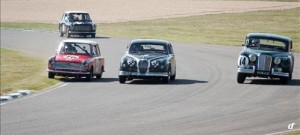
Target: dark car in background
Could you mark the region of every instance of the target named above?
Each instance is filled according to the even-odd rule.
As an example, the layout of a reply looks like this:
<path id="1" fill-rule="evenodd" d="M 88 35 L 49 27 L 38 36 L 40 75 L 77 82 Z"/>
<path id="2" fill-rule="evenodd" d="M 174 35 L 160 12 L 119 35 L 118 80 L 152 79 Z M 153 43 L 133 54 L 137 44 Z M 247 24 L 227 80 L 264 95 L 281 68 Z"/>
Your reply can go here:
<path id="1" fill-rule="evenodd" d="M 48 65 L 48 78 L 53 78 L 56 76 L 73 77 L 78 78 L 85 77 L 87 81 L 93 80 L 94 76 L 99 79 L 101 78 L 104 71 L 104 57 L 101 55 L 100 48 L 97 42 L 86 40 L 71 39 L 67 39 L 67 40 L 62 41 L 59 45 L 55 55 L 49 58 Z"/>
<path id="2" fill-rule="evenodd" d="M 61 37 L 65 36 L 69 38 L 70 37 L 74 35 L 87 37 L 88 36 L 92 36 L 90 37 L 94 38 L 96 34 L 96 24 L 92 22 L 92 21 L 88 12 L 82 11 L 66 11 L 63 15 L 61 20 L 59 23 L 59 32 Z"/>
<path id="3" fill-rule="evenodd" d="M 161 79 L 164 83 L 168 83 L 170 80 L 174 80 L 176 76 L 176 62 L 175 57 L 172 46 L 170 42 L 164 40 L 152 39 L 137 39 L 132 41 L 128 46 L 125 55 L 121 58 L 119 74 L 119 82 L 125 84 L 126 80 L 139 79 Z"/>
<path id="4" fill-rule="evenodd" d="M 246 37 L 245 41 L 243 45 L 244 47 L 241 52 L 238 59 L 238 64 L 237 83 L 244 83 L 246 77 L 252 77 L 275 78 L 279 78 L 282 83 L 288 83 L 288 81 L 292 79 L 293 70 L 294 66 L 294 56 L 291 51 L 292 47 L 292 40 L 287 37 L 279 35 L 266 33 L 249 33 Z"/>

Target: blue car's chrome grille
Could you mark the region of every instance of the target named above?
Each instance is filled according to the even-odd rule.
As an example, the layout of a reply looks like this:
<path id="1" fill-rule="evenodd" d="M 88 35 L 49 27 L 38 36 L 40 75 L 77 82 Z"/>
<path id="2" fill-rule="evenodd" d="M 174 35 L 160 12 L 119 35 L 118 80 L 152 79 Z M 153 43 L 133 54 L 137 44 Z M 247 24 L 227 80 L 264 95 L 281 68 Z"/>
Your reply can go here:
<path id="1" fill-rule="evenodd" d="M 258 60 L 258 66 L 257 70 L 264 71 L 270 71 L 271 66 L 272 62 L 272 57 L 270 55 L 266 55 L 263 54 L 259 55 Z"/>
<path id="2" fill-rule="evenodd" d="M 139 70 L 141 73 L 145 73 L 147 71 L 148 67 L 148 61 L 146 60 L 143 60 L 139 61 L 138 67 L 139 65 Z"/>

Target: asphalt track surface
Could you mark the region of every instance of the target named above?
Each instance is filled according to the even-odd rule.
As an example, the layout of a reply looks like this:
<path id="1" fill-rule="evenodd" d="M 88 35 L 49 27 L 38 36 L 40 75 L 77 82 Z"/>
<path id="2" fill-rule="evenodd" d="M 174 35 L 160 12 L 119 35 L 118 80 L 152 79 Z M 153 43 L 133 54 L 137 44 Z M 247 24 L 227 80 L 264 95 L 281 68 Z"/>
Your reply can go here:
<path id="1" fill-rule="evenodd" d="M 94 134 L 101 135 L 180 135 L 188 134 L 193 135 L 207 134 L 214 135 L 242 135 L 269 134 L 288 130 L 288 125 L 295 122 L 294 129 L 300 129 L 300 56 L 296 55 L 295 67 L 292 81 L 286 85 L 282 85 L 276 80 L 269 80 L 257 78 L 247 79 L 243 85 L 236 82 L 237 60 L 241 47 L 232 47 L 175 42 L 171 41 L 173 45 L 177 61 L 177 79 L 169 84 L 163 84 L 158 81 L 136 80 L 121 84 L 117 80 L 119 61 L 125 50 L 126 46 L 131 39 L 125 39 L 97 36 L 94 40 L 99 43 L 106 62 L 105 72 L 102 79 L 89 82 L 83 80 L 67 79 L 60 86 L 11 101 L 1 105 L 1 135 L 90 135 Z M 26 31 L 18 30 L 1 30 L 1 47 L 31 52 L 44 59 L 47 65 L 47 58 L 53 55 L 58 43 L 63 40 L 57 32 Z"/>

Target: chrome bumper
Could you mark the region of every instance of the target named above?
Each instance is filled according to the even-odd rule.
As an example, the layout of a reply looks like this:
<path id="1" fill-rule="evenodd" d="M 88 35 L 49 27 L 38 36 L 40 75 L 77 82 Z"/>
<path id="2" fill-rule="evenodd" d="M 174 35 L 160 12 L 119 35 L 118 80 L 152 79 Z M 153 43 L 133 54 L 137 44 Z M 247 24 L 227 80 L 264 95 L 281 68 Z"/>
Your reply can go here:
<path id="1" fill-rule="evenodd" d="M 48 69 L 47 72 L 59 74 L 70 74 L 83 75 L 87 75 L 91 73 L 89 72 L 79 72 L 65 71 L 51 70 Z"/>
<path id="2" fill-rule="evenodd" d="M 70 34 L 95 34 L 97 33 L 92 31 L 88 32 L 86 32 L 82 31 L 84 32 L 78 31 L 69 31 Z"/>
<path id="3" fill-rule="evenodd" d="M 252 74 L 254 75 L 256 74 L 255 70 L 256 72 L 255 66 L 254 66 L 247 68 L 243 67 L 239 67 L 238 69 L 238 73 Z M 275 72 L 274 68 L 271 68 L 271 72 L 270 75 L 266 75 L 268 76 L 272 76 L 283 77 L 288 77 L 290 76 L 289 73 L 282 72 L 276 71 Z"/>
<path id="4" fill-rule="evenodd" d="M 166 77 L 170 76 L 168 74 L 168 72 L 151 72 L 143 73 L 135 72 L 119 71 L 119 76 L 123 76 L 134 77 Z"/>
<path id="5" fill-rule="evenodd" d="M 285 77 L 289 77 L 290 76 L 289 73 L 282 72 L 274 71 L 274 68 L 272 68 L 272 70 L 271 74 L 275 76 Z"/>

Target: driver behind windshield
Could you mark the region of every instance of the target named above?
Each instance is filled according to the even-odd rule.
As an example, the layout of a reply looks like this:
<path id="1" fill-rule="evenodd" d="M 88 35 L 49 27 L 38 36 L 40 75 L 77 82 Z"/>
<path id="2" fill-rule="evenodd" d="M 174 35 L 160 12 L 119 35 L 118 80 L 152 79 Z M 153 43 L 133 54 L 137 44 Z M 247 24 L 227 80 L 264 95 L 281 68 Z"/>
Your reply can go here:
<path id="1" fill-rule="evenodd" d="M 131 45 L 131 46 L 129 50 L 130 53 L 138 53 L 143 51 L 144 50 L 142 45 L 135 44 Z"/>
<path id="2" fill-rule="evenodd" d="M 77 51 L 75 47 L 70 44 L 65 44 L 63 50 L 63 52 L 70 53 L 77 53 Z"/>

